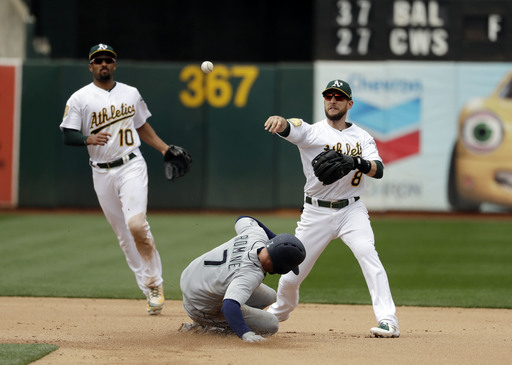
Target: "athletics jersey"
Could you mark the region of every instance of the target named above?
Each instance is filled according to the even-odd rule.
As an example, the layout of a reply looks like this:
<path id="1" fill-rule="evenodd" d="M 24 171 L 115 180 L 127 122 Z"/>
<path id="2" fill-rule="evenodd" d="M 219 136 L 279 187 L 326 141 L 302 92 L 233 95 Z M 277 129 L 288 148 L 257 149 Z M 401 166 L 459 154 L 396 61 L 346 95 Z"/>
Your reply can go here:
<path id="1" fill-rule="evenodd" d="M 352 123 L 348 128 L 340 131 L 330 126 L 326 119 L 311 125 L 300 119 L 288 119 L 290 126 L 290 134 L 285 139 L 296 145 L 299 149 L 306 181 L 304 189 L 305 195 L 316 198 L 333 201 L 359 196 L 363 193 L 365 175 L 358 170 L 354 170 L 344 177 L 333 184 L 325 185 L 315 176 L 311 163 L 315 157 L 325 149 L 332 149 L 351 156 L 360 156 L 365 160 L 381 160 L 374 140 L 369 133 Z"/>
<path id="2" fill-rule="evenodd" d="M 87 146 L 91 161 L 97 162 L 110 162 L 118 159 L 137 149 L 141 143 L 136 129 L 141 127 L 151 115 L 137 88 L 116 81 L 115 87 L 109 91 L 102 89 L 91 83 L 75 92 L 67 101 L 64 116 L 60 128 L 67 128 L 81 131 L 83 135 L 87 136 L 101 132 L 108 132 L 111 136 L 106 146 Z"/>
<path id="3" fill-rule="evenodd" d="M 183 294 L 192 306 L 203 313 L 220 314 L 224 299 L 231 299 L 236 301 L 241 305 L 245 304 L 264 279 L 265 275 L 257 255 L 260 248 L 266 247 L 267 235 L 254 219 L 246 217 L 238 220 L 235 225 L 237 236 L 225 243 L 204 254 L 191 262 L 181 275 L 180 286 Z"/>

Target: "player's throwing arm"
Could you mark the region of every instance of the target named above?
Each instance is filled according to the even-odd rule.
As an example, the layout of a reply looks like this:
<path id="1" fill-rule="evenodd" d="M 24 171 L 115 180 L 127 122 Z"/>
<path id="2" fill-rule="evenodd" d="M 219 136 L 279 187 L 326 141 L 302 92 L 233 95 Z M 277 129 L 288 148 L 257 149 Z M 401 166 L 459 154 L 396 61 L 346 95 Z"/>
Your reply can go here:
<path id="1" fill-rule="evenodd" d="M 286 128 L 288 124 L 287 120 L 284 118 L 280 116 L 272 116 L 267 119 L 267 120 L 264 125 L 265 129 L 266 130 L 273 134 L 278 133 L 282 133 Z"/>

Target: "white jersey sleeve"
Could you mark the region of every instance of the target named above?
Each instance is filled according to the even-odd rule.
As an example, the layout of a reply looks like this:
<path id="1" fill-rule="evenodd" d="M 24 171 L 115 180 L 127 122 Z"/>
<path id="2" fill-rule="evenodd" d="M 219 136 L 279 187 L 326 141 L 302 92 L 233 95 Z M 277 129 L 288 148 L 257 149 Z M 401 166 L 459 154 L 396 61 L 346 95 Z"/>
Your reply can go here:
<path id="1" fill-rule="evenodd" d="M 349 127 L 341 131 L 331 127 L 325 119 L 312 125 L 307 123 L 300 119 L 289 119 L 290 133 L 285 139 L 294 144 L 299 148 L 304 173 L 306 180 L 304 191 L 307 196 L 331 201 L 360 196 L 364 190 L 364 181 L 368 177 L 356 169 L 346 176 L 331 185 L 323 185 L 314 174 L 311 163 L 318 154 L 327 149 L 332 149 L 350 156 L 360 156 L 365 159 L 382 161 L 373 138 L 370 134 L 355 124 L 350 122 Z"/>
<path id="2" fill-rule="evenodd" d="M 136 129 L 140 128 L 152 114 L 136 88 L 117 82 L 114 88 L 110 91 L 99 88 L 92 83 L 75 92 L 67 101 L 64 116 L 60 128 L 66 128 L 78 130 L 87 136 L 101 132 L 108 132 L 111 136 L 106 146 L 87 146 L 91 160 L 95 162 L 108 162 L 118 159 L 127 154 L 138 149 L 141 143 Z"/>
<path id="3" fill-rule="evenodd" d="M 72 129 L 80 131 L 82 130 L 82 111 L 81 113 L 82 108 L 80 104 L 79 95 L 78 93 L 75 93 L 67 100 L 63 120 L 60 126 L 61 131 L 64 128 Z"/>

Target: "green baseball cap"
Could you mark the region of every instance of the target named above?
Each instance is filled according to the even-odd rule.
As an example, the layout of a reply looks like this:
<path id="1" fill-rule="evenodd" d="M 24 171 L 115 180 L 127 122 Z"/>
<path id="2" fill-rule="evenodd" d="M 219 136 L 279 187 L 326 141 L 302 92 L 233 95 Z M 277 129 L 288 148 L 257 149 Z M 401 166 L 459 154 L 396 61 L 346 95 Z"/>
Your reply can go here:
<path id="1" fill-rule="evenodd" d="M 337 79 L 338 80 L 333 80 L 328 83 L 325 89 L 322 93 L 323 95 L 326 91 L 330 90 L 334 90 L 339 91 L 346 95 L 350 101 L 352 98 L 352 92 L 350 87 L 348 83 L 345 81 Z"/>
<path id="2" fill-rule="evenodd" d="M 108 45 L 103 43 L 101 43 L 92 47 L 89 52 L 89 60 L 90 60 L 100 53 L 105 53 L 109 54 L 115 58 L 117 58 L 117 55 L 111 46 Z"/>

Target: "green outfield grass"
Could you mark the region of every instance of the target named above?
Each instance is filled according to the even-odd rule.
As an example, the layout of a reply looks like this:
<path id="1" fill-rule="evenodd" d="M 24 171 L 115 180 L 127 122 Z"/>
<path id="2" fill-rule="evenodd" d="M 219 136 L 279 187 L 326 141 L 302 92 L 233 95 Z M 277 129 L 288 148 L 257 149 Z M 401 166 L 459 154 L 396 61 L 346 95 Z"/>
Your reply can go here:
<path id="1" fill-rule="evenodd" d="M 28 364 L 37 360 L 58 349 L 58 346 L 46 344 L 0 344 L 0 364 L 7 365 L 21 365 Z"/>
<path id="2" fill-rule="evenodd" d="M 414 219 L 372 218 L 372 224 L 375 232 L 377 249 L 388 274 L 396 305 L 512 308 L 512 221 L 438 219 L 434 218 Z M 4 213 L 0 213 L 0 296 L 51 296 L 64 297 L 143 298 L 129 269 L 112 230 L 101 213 Z M 233 226 L 238 214 L 175 214 L 149 213 L 148 218 L 162 258 L 167 299 L 181 299 L 179 284 L 180 274 L 192 259 L 235 235 Z M 301 302 L 360 304 L 370 304 L 370 297 L 360 269 L 350 250 L 339 240 L 331 243 L 301 287 Z M 277 233 L 293 232 L 298 218 L 267 214 L 255 215 Z M 278 276 L 270 275 L 264 281 L 276 289 Z"/>

